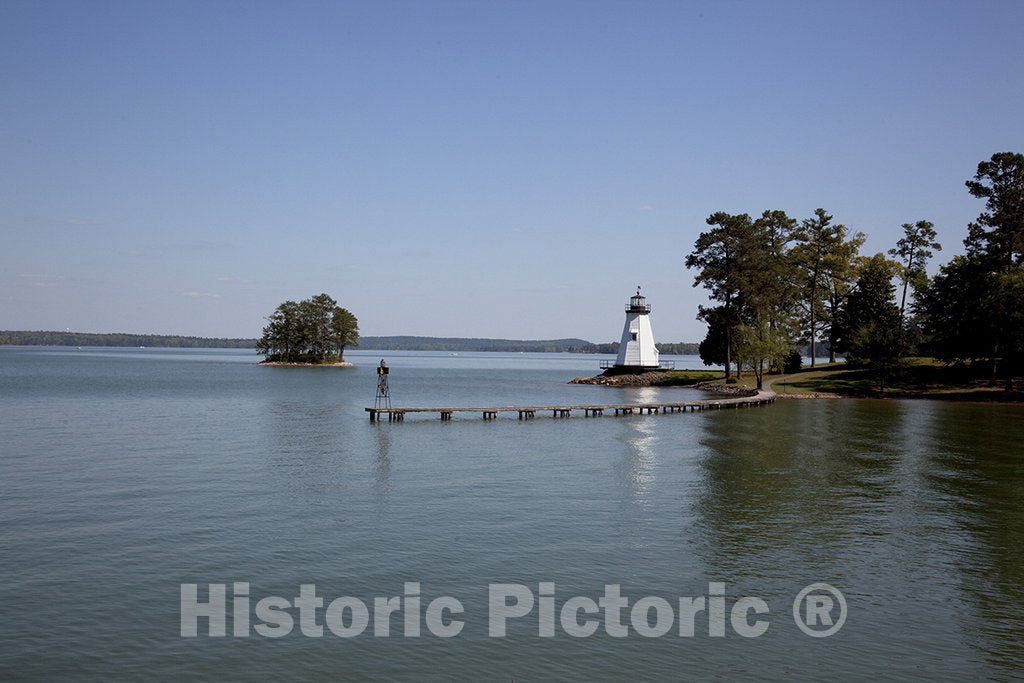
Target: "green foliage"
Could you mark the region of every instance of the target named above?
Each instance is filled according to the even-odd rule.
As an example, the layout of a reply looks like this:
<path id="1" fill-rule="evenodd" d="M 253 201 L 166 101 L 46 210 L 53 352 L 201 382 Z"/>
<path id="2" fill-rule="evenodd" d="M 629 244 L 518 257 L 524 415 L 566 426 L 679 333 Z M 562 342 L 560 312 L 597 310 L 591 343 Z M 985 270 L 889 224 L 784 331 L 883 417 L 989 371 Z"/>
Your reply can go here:
<path id="1" fill-rule="evenodd" d="M 716 365 L 728 367 L 727 363 L 729 355 L 726 350 L 729 339 L 726 333 L 726 315 L 723 306 L 701 310 L 708 325 L 708 330 L 705 337 L 698 346 L 698 354 L 705 365 L 710 366 Z"/>
<path id="2" fill-rule="evenodd" d="M 836 342 L 837 351 L 846 354 L 848 360 L 856 360 L 863 357 L 856 352 L 855 338 L 859 335 L 862 329 L 876 324 L 880 326 L 899 329 L 899 310 L 895 303 L 895 289 L 892 282 L 896 265 L 880 253 L 865 260 L 855 286 L 849 295 L 838 322 L 838 330 Z"/>
<path id="3" fill-rule="evenodd" d="M 857 252 L 865 237 L 859 232 L 850 240 L 845 239 L 849 230 L 843 224 L 832 224 L 833 217 L 821 208 L 817 208 L 813 218 L 803 220 L 795 235 L 796 243 L 791 252 L 791 257 L 797 267 L 803 325 L 810 348 L 811 366 L 815 364 L 817 355 L 816 340 L 821 329 L 827 324 L 831 327 L 855 274 L 855 261 Z M 836 335 L 830 330 L 830 340 Z"/>
<path id="4" fill-rule="evenodd" d="M 979 164 L 974 178 L 965 182 L 971 195 L 986 200 L 985 210 L 968 228 L 967 255 L 955 257 L 930 281 L 924 271 L 928 261 L 940 247 L 933 224 L 925 220 L 903 224 L 903 236 L 888 253 L 899 261 L 889 261 L 882 253 L 866 259 L 858 255 L 866 237 L 832 221 L 833 217 L 820 208 L 798 225 L 782 211 L 766 211 L 755 221 L 747 214 L 714 213 L 705 220 L 711 229 L 700 234 L 685 266 L 699 270 L 693 284 L 707 288 L 714 306 L 700 307 L 697 317 L 709 325 L 698 351 L 707 365 L 727 364 L 738 359 L 759 371 L 763 362 L 773 365 L 782 341 L 809 343 L 813 369 L 819 337 L 827 331 L 830 358 L 839 350 L 883 385 L 901 366 L 901 359 L 914 347 L 951 362 L 984 360 L 991 364 L 993 383 L 1001 366 L 1008 388 L 1024 363 L 1024 154 L 1002 152 Z M 905 317 L 908 290 L 913 289 L 912 318 Z M 892 279 L 898 277 L 903 289 L 897 306 Z"/>
<path id="5" fill-rule="evenodd" d="M 986 200 L 986 209 L 969 227 L 965 244 L 970 254 L 979 254 L 999 268 L 1024 262 L 1024 154 L 1005 152 L 994 154 L 990 160 L 979 163 L 974 179 L 966 181 L 967 190 L 974 196 Z"/>
<path id="6" fill-rule="evenodd" d="M 719 306 L 712 308 L 701 307 L 697 317 L 708 322 L 720 325 L 725 338 L 723 363 L 728 377 L 732 360 L 732 345 L 731 336 L 734 328 L 742 322 L 741 314 L 745 299 L 751 290 L 750 279 L 757 271 L 752 265 L 756 260 L 755 251 L 764 247 L 755 239 L 756 230 L 754 222 L 747 214 L 732 215 L 721 211 L 709 216 L 706 220 L 711 229 L 700 234 L 695 242 L 694 249 L 686 258 L 685 267 L 699 269 L 694 281 L 694 286 L 703 286 L 710 291 L 710 299 L 719 302 Z"/>
<path id="7" fill-rule="evenodd" d="M 924 337 L 921 350 L 940 359 L 948 361 L 963 361 L 989 357 L 995 338 L 995 324 L 990 314 L 978 304 L 988 299 L 993 286 L 993 274 L 979 254 L 955 256 L 948 264 L 943 265 L 932 279 L 917 289 L 913 308 Z"/>
<path id="8" fill-rule="evenodd" d="M 281 304 L 269 318 L 262 335 L 256 344 L 256 351 L 266 356 L 268 361 L 323 363 L 342 358 L 345 347 L 355 345 L 358 340 L 358 321 L 352 313 L 338 306 L 336 301 L 325 293 L 300 302 L 288 301 Z"/>
<path id="9" fill-rule="evenodd" d="M 901 320 L 904 313 L 907 293 L 909 284 L 914 283 L 918 288 L 926 279 L 925 266 L 927 262 L 933 255 L 933 250 L 941 250 L 941 244 L 936 240 L 937 234 L 932 223 L 924 219 L 914 224 L 908 223 L 903 224 L 904 237 L 899 240 L 896 247 L 888 251 L 890 255 L 899 257 L 901 266 L 898 276 L 902 284 L 902 291 L 900 307 Z"/>
<path id="10" fill-rule="evenodd" d="M 969 227 L 965 243 L 967 255 L 955 257 L 930 281 L 917 285 L 915 311 L 923 339 L 921 348 L 945 360 L 958 362 L 986 360 L 990 367 L 990 382 L 994 384 L 1001 368 L 1008 391 L 1024 357 L 1024 232 L 1024 155 L 1006 152 L 993 155 L 990 160 L 979 163 L 976 175 L 965 183 L 971 195 L 986 200 L 985 210 Z"/>
<path id="11" fill-rule="evenodd" d="M 796 238 L 796 222 L 781 211 L 766 211 L 755 221 L 747 214 L 714 213 L 705 220 L 713 228 L 699 236 L 686 260 L 686 267 L 698 269 L 693 286 L 705 286 L 710 292 L 710 299 L 719 304 L 712 307 L 701 307 L 698 316 L 708 324 L 708 333 L 700 347 L 700 354 L 706 365 L 725 365 L 728 377 L 732 361 L 736 363 L 738 373 L 742 363 L 735 355 L 736 345 L 733 336 L 741 325 L 766 325 L 773 330 L 788 330 L 791 325 L 794 294 L 797 290 L 795 267 L 788 245 Z"/>
<path id="12" fill-rule="evenodd" d="M 1012 377 L 1019 371 L 1024 355 L 1024 265 L 1019 265 L 995 274 L 988 294 L 981 304 L 993 317 L 997 334 L 998 352 L 1003 359 L 1006 388 L 1009 392 L 1012 387 Z"/>
<path id="13" fill-rule="evenodd" d="M 856 328 L 849 342 L 848 361 L 851 365 L 867 367 L 872 371 L 879 384 L 879 389 L 884 390 L 886 381 L 894 375 L 900 367 L 904 348 L 904 340 L 900 327 L 874 320 L 872 320 Z"/>
<path id="14" fill-rule="evenodd" d="M 791 349 L 783 360 L 782 372 L 786 374 L 791 374 L 800 371 L 802 364 L 802 355 L 797 349 Z"/>
<path id="15" fill-rule="evenodd" d="M 905 338 L 900 322 L 900 311 L 895 302 L 895 289 L 892 283 L 898 265 L 886 259 L 880 252 L 864 262 L 855 287 L 849 296 L 838 323 L 837 350 L 844 352 L 850 365 L 862 365 L 871 369 L 878 380 L 880 389 L 884 389 L 885 381 L 895 373 L 905 352 Z"/>
<path id="16" fill-rule="evenodd" d="M 835 362 L 838 337 L 843 307 L 860 272 L 864 259 L 857 254 L 867 237 L 859 231 L 847 240 L 847 227 L 840 225 L 836 227 L 839 239 L 826 257 L 824 278 L 826 287 L 825 306 L 826 315 L 825 320 L 828 338 L 829 362 Z"/>
<path id="17" fill-rule="evenodd" d="M 735 339 L 737 357 L 754 372 L 758 389 L 763 388 L 763 376 L 766 367 L 781 364 L 790 349 L 790 342 L 787 335 L 781 330 L 772 327 L 767 320 L 761 320 L 752 324 L 741 324 L 736 328 Z"/>
<path id="18" fill-rule="evenodd" d="M 745 267 L 752 271 L 746 278 L 747 300 L 745 320 L 766 319 L 772 328 L 786 328 L 791 327 L 798 290 L 797 266 L 789 247 L 798 237 L 797 221 L 780 210 L 767 210 L 753 223 L 752 248 L 747 250 Z"/>
<path id="19" fill-rule="evenodd" d="M 822 329 L 829 329 L 829 349 L 833 348 L 837 317 L 857 275 L 859 250 L 865 239 L 862 233 L 850 234 L 844 225 L 832 223 L 832 217 L 823 209 L 817 209 L 814 216 L 798 224 L 782 211 L 766 211 L 754 221 L 746 214 L 732 215 L 719 211 L 708 218 L 707 223 L 716 227 L 700 235 L 686 261 L 687 267 L 700 269 L 693 286 L 706 286 L 717 306 L 700 308 L 698 318 L 708 323 L 708 333 L 702 345 L 701 356 L 707 364 L 729 363 L 736 351 L 732 337 L 741 324 L 758 328 L 766 322 L 773 338 L 797 336 L 798 328 L 802 326 L 813 349 Z"/>

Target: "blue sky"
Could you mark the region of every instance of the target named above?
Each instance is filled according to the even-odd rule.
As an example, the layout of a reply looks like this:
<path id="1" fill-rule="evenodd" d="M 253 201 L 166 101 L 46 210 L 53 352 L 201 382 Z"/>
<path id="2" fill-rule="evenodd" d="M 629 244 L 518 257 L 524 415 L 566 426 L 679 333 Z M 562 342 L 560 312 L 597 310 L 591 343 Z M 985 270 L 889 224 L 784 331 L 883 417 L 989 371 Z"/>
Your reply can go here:
<path id="1" fill-rule="evenodd" d="M 904 222 L 932 220 L 946 248 L 932 267 L 960 251 L 966 226 L 983 208 L 963 187 L 979 162 L 997 151 L 1024 151 L 1023 2 L 216 2 L 58 2 L 7 0 L 0 5 L 0 231 L 0 329 L 54 329 L 255 337 L 277 303 L 326 291 L 359 316 L 362 333 L 616 340 L 626 300 L 639 283 L 652 302 L 654 330 L 660 341 L 700 340 L 705 328 L 693 318 L 704 296 L 682 264 L 709 213 L 782 209 L 801 219 L 823 206 L 840 222 L 867 233 L 869 254 L 892 247 Z"/>

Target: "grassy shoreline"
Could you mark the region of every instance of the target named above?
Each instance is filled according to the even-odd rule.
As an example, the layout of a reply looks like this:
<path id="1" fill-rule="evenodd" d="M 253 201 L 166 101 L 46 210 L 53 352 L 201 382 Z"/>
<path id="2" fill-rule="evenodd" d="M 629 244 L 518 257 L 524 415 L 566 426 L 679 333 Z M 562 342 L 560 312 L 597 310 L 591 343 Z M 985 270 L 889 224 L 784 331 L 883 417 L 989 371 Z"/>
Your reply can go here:
<path id="1" fill-rule="evenodd" d="M 946 365 L 931 358 L 908 358 L 900 372 L 887 380 L 884 390 L 880 391 L 876 376 L 866 369 L 850 367 L 843 363 L 820 364 L 813 368 L 806 367 L 795 373 L 784 375 L 764 375 L 765 388 L 771 387 L 780 397 L 807 398 L 829 398 L 844 397 L 867 398 L 915 398 L 966 401 L 1003 402 L 1024 402 L 1024 382 L 1019 378 L 1014 381 L 1014 391 L 1006 392 L 1003 380 L 997 381 L 996 386 L 990 387 L 987 378 L 967 368 Z M 752 372 L 744 372 L 738 383 L 750 387 L 756 386 L 756 380 Z M 723 373 L 717 372 L 713 383 L 724 383 Z"/>

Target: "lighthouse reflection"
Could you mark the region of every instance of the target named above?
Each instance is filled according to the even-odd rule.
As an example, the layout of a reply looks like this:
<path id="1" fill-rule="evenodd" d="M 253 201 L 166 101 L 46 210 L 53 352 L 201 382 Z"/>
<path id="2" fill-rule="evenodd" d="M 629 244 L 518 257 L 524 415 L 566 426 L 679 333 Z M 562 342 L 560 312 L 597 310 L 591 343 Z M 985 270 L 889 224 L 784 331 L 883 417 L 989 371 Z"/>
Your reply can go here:
<path id="1" fill-rule="evenodd" d="M 657 460 L 655 448 L 656 439 L 652 415 L 623 420 L 628 430 L 623 439 L 627 447 L 624 460 L 620 464 L 621 478 L 628 488 L 628 498 L 635 503 L 646 504 L 655 484 Z"/>

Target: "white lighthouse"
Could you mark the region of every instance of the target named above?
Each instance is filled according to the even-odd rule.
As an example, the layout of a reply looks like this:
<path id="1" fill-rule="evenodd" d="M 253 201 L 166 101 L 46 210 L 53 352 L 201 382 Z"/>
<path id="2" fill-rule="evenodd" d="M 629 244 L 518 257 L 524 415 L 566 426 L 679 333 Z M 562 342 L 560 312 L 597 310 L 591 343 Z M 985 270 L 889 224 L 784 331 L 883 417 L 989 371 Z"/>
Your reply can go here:
<path id="1" fill-rule="evenodd" d="M 626 319 L 614 368 L 626 370 L 635 369 L 652 369 L 660 367 L 659 354 L 655 344 L 650 318 L 651 307 L 641 294 L 639 285 L 636 294 L 630 298 L 626 308 Z"/>

